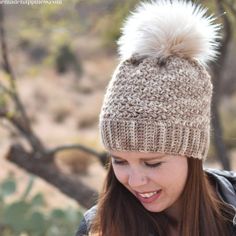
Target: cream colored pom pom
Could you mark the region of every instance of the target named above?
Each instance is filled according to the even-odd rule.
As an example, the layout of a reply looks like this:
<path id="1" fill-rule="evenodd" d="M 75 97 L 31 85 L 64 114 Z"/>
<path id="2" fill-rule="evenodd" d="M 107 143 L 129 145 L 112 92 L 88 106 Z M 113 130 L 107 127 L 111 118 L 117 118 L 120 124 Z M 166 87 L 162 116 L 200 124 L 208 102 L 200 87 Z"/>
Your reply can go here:
<path id="1" fill-rule="evenodd" d="M 211 60 L 215 59 L 217 52 L 220 25 L 212 23 L 215 19 L 212 15 L 208 16 L 206 15 L 207 11 L 206 9 L 198 5 L 182 0 L 156 0 L 154 1 L 141 3 L 137 8 L 127 19 L 122 30 L 122 35 L 118 42 L 120 55 L 122 60 L 128 59 L 135 54 L 142 56 L 156 57 L 160 59 L 164 59 L 172 55 L 175 55 L 187 58 L 194 58 L 204 64 Z"/>

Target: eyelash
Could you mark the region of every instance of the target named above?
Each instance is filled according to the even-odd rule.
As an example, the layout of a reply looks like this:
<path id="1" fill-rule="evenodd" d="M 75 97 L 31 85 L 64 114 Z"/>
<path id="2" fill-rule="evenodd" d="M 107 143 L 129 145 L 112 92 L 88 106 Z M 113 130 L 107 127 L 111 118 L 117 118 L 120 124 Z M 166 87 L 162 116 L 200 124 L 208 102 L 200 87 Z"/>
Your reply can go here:
<path id="1" fill-rule="evenodd" d="M 157 163 L 151 164 L 145 163 L 146 166 L 150 168 L 154 168 L 159 167 L 162 163 L 163 162 L 159 162 Z M 117 165 L 124 165 L 127 163 L 125 161 L 121 161 L 113 160 L 113 163 Z"/>
<path id="2" fill-rule="evenodd" d="M 145 163 L 145 164 L 147 167 L 154 168 L 158 167 L 163 163 L 161 162 L 152 164 Z"/>

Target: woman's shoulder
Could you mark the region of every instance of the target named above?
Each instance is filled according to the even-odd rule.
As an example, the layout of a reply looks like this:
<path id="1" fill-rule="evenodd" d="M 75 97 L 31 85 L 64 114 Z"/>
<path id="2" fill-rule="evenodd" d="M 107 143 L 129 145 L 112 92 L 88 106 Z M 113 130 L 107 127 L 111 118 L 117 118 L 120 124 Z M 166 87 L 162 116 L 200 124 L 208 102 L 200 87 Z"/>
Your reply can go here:
<path id="1" fill-rule="evenodd" d="M 235 185 L 236 183 L 236 172 L 232 171 L 221 170 L 208 168 L 206 168 L 204 169 L 207 174 L 214 177 L 219 180 L 224 181 L 226 178 L 231 184 Z"/>
<path id="2" fill-rule="evenodd" d="M 215 184 L 216 190 L 218 195 L 226 202 L 236 207 L 236 172 L 233 171 L 219 170 L 207 168 L 205 171 L 207 174 Z"/>
<path id="3" fill-rule="evenodd" d="M 96 205 L 92 207 L 84 213 L 84 216 L 80 223 L 78 230 L 76 234 L 76 236 L 87 236 L 89 232 L 91 225 L 92 222 L 96 214 L 97 209 L 97 205 Z"/>

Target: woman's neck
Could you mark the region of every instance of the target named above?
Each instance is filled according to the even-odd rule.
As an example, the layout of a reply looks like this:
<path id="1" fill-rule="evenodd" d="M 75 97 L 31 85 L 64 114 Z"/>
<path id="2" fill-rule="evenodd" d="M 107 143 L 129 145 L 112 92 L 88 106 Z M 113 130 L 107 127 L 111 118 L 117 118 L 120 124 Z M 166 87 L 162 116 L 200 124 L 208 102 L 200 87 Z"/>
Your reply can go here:
<path id="1" fill-rule="evenodd" d="M 183 206 L 182 199 L 180 199 L 176 201 L 172 206 L 165 210 L 165 213 L 170 220 L 170 224 L 175 227 L 180 224 L 180 223 L 182 216 L 181 217 Z"/>

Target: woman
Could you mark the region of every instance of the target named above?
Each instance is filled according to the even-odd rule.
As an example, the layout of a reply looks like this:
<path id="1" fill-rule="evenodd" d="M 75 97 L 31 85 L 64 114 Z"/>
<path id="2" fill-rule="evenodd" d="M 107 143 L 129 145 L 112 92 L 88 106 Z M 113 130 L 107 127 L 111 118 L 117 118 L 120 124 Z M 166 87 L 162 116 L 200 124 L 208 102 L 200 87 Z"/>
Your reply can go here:
<path id="1" fill-rule="evenodd" d="M 236 235 L 236 174 L 232 172 L 212 170 L 203 170 L 203 164 L 208 152 L 210 136 L 210 112 L 212 92 L 212 86 L 211 79 L 205 67 L 206 63 L 214 59 L 217 53 L 219 34 L 219 25 L 213 24 L 214 17 L 206 15 L 206 10 L 199 6 L 183 0 L 165 1 L 144 2 L 138 6 L 136 10 L 126 21 L 118 44 L 121 57 L 121 61 L 114 73 L 106 92 L 100 116 L 100 131 L 103 144 L 110 154 L 111 160 L 103 191 L 97 205 L 86 212 L 79 229 L 77 235 L 122 236 L 224 236 Z"/>

